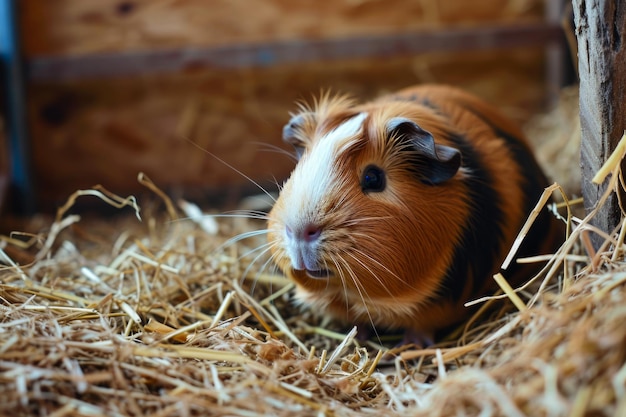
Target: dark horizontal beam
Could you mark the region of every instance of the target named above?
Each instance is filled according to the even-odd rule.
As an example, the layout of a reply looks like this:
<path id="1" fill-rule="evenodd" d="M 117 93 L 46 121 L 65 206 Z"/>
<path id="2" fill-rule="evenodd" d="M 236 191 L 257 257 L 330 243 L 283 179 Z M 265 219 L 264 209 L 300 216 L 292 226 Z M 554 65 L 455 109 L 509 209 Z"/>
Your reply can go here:
<path id="1" fill-rule="evenodd" d="M 376 58 L 417 54 L 438 51 L 446 52 L 471 50 L 502 49 L 530 46 L 537 46 L 560 42 L 563 36 L 560 26 L 546 23 L 529 23 L 524 24 L 453 28 L 441 28 L 409 33 L 317 40 L 296 40 L 280 41 L 262 44 L 251 44 L 206 48 L 190 48 L 112 53 L 100 53 L 64 56 L 38 56 L 27 60 L 27 73 L 30 80 L 47 81 L 120 76 L 160 72 L 177 72 L 183 70 L 199 68 L 217 68 L 221 69 L 268 66 L 316 61 L 326 61 L 369 57 Z"/>

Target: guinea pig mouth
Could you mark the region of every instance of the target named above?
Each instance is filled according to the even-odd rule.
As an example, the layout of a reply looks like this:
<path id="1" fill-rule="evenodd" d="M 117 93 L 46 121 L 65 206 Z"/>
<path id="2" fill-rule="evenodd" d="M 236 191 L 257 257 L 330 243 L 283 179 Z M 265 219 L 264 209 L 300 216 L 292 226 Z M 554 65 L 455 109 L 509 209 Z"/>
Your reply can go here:
<path id="1" fill-rule="evenodd" d="M 333 275 L 332 271 L 328 270 L 329 269 L 309 270 L 307 268 L 306 273 L 309 278 L 318 279 L 325 279 L 329 278 Z"/>

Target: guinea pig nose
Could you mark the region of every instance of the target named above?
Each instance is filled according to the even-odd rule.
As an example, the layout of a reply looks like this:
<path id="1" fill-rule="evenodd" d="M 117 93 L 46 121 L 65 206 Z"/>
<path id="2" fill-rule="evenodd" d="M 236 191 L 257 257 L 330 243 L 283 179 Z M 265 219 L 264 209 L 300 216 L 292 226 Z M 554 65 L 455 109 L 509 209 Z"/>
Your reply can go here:
<path id="1" fill-rule="evenodd" d="M 320 237 L 321 233 L 321 227 L 314 224 L 305 224 L 302 228 L 298 228 L 294 231 L 290 226 L 286 225 L 286 233 L 289 238 L 301 241 L 307 242 L 311 242 L 315 241 Z"/>

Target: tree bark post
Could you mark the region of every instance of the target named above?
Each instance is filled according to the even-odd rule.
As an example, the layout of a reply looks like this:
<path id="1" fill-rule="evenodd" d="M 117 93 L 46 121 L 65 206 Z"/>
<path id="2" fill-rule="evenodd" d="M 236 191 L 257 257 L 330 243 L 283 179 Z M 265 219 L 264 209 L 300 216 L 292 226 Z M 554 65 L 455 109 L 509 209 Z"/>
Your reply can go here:
<path id="1" fill-rule="evenodd" d="M 593 209 L 605 190 L 608 180 L 601 185 L 592 184 L 591 179 L 612 153 L 626 129 L 626 0 L 573 0 L 573 6 L 578 47 L 578 63 L 580 82 L 580 114 L 582 133 L 581 156 L 582 180 L 582 191 L 587 212 Z M 616 195 L 613 194 L 591 222 L 603 231 L 610 232 L 621 222 L 621 212 Z M 604 241 L 598 236 L 593 236 L 593 243 L 597 247 Z M 626 164 L 622 160 L 622 170 L 626 174 Z"/>

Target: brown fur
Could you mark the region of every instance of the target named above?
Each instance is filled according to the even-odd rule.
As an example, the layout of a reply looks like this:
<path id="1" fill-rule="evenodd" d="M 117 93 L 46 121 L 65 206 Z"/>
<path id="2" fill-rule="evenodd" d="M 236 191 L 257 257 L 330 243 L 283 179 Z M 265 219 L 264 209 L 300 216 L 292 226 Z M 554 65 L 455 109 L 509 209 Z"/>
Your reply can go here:
<path id="1" fill-rule="evenodd" d="M 305 120 L 297 132 L 297 140 L 307 149 L 315 147 L 320 138 L 350 117 L 367 111 L 363 134 L 352 152 L 346 152 L 334 166 L 342 178 L 328 189 L 319 214 L 319 221 L 324 233 L 323 257 L 328 268 L 334 271 L 335 276 L 327 279 L 312 279 L 303 271 L 292 270 L 283 246 L 284 216 L 289 207 L 288 197 L 296 185 L 292 179 L 287 181 L 270 215 L 269 237 L 275 262 L 297 285 L 299 297 L 306 303 L 319 306 L 350 322 L 370 322 L 377 325 L 431 332 L 462 320 L 469 313 L 462 303 L 493 289 L 491 276 L 466 276 L 460 298 L 454 301 L 441 294 L 441 283 L 459 245 L 472 203 L 464 177 L 472 173 L 461 170 L 451 179 L 441 184 L 431 185 L 418 181 L 411 172 L 404 153 L 393 146 L 385 131 L 386 122 L 395 117 L 405 117 L 432 134 L 438 144 L 455 146 L 448 138 L 451 133 L 462 134 L 471 144 L 494 181 L 493 188 L 501 200 L 500 208 L 504 216 L 500 225 L 501 237 L 498 252 L 490 261 L 492 273 L 496 273 L 527 216 L 527 196 L 519 185 L 529 175 L 536 175 L 546 182 L 538 167 L 523 167 L 516 164 L 506 142 L 494 134 L 493 126 L 519 139 L 522 146 L 530 153 L 530 149 L 520 130 L 482 101 L 464 92 L 444 86 L 419 86 L 358 106 L 347 99 L 324 97 L 311 109 L 303 107 L 300 114 Z M 384 192 L 364 194 L 358 185 L 359 172 L 372 163 L 386 169 L 387 187 Z M 546 236 L 544 250 L 554 249 L 556 239 Z M 556 225 L 541 232 L 547 235 L 557 230 Z M 476 280 L 479 290 L 474 292 L 471 287 Z"/>

